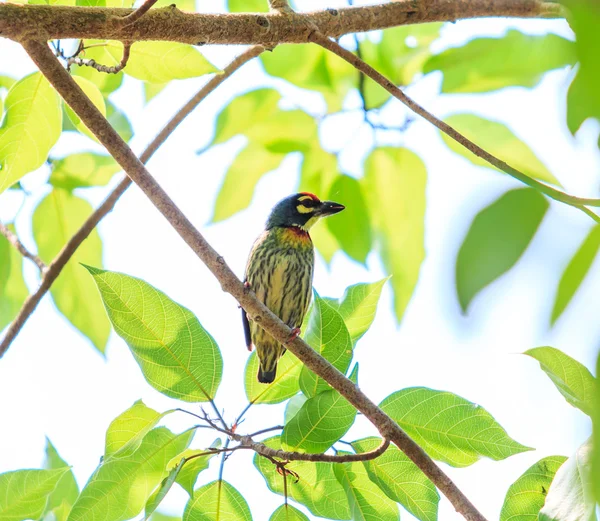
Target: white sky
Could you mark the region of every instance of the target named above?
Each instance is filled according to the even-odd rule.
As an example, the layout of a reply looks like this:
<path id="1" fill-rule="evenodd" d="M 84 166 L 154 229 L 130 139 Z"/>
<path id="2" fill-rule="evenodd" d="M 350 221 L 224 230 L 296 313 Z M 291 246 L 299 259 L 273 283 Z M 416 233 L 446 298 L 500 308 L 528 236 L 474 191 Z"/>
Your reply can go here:
<path id="1" fill-rule="evenodd" d="M 538 449 L 497 463 L 485 459 L 466 469 L 444 468 L 488 519 L 497 519 L 508 486 L 533 463 L 550 454 L 570 455 L 591 433 L 589 418 L 567 404 L 532 359 L 516 354 L 534 346 L 552 345 L 593 368 L 600 330 L 594 289 L 600 285 L 598 262 L 555 328 L 548 327 L 558 277 L 593 223 L 580 212 L 554 204 L 519 265 L 477 296 L 467 317 L 461 315 L 453 284 L 454 264 L 458 248 L 475 214 L 507 189 L 519 185 L 510 178 L 472 165 L 446 150 L 433 127 L 419 119 L 404 136 L 388 136 L 379 143 L 402 144 L 418 152 L 428 166 L 426 255 L 416 292 L 399 329 L 392 316 L 390 289 L 385 289 L 375 323 L 358 346 L 355 360 L 360 362 L 360 386 L 375 402 L 403 387 L 424 386 L 453 392 L 485 407 L 515 440 Z M 104 433 L 110 421 L 138 399 L 161 411 L 175 404 L 148 386 L 123 341 L 112 332 L 105 362 L 81 334 L 56 312 L 50 298 L 46 297 L 0 364 L 0 471 L 41 466 L 46 435 L 50 437 L 83 486 L 104 452 Z M 194 153 L 212 137 L 214 115 L 236 94 L 260 86 L 276 84 L 291 100 L 313 113 L 324 110 L 320 97 L 264 77 L 256 60 L 221 87 L 183 124 L 149 164 L 150 171 L 240 276 L 248 251 L 273 204 L 296 189 L 299 157 L 289 156 L 278 170 L 260 180 L 251 207 L 221 224 L 207 225 L 223 174 L 244 140 L 239 137 L 200 156 Z M 247 355 L 237 306 L 140 191 L 133 187 L 121 199 L 113 212 L 101 222 L 105 268 L 141 277 L 193 311 L 218 343 L 225 359 L 224 378 L 216 400 L 231 421 L 246 404 L 242 378 Z M 600 157 L 596 146 L 597 126 L 589 121 L 575 141 L 565 129 L 565 94 L 570 72 L 565 70 L 549 73 L 536 89 L 510 88 L 496 94 L 437 96 L 440 77 L 436 74 L 418 82 L 408 93 L 440 117 L 455 111 L 471 111 L 507 123 L 538 155 L 571 194 L 598 197 Z M 172 84 L 145 107 L 140 84 L 129 79 L 113 100 L 126 108 L 136 133 L 131 146 L 139 153 L 176 110 L 206 81 L 205 77 Z M 320 134 L 325 147 L 332 150 L 345 147 L 341 157 L 343 170 L 358 176 L 370 134 L 355 114 L 330 117 Z M 284 499 L 268 492 L 249 455 L 237 453 L 226 464 L 225 476 L 249 501 L 255 520 L 265 520 Z M 501 34 L 511 26 L 533 33 L 571 34 L 564 21 L 482 20 L 456 23 L 445 28 L 439 48 L 459 44 L 477 35 Z M 367 270 L 338 253 L 329 269 L 318 258 L 314 283 L 321 295 L 339 296 L 350 283 L 378 280 L 384 275 L 375 253 L 369 257 Z M 33 194 L 19 214 L 16 227 L 25 244 L 34 249 L 30 228 L 31 211 L 48 191 L 45 168 L 27 177 L 23 183 Z M 19 77 L 35 68 L 17 44 L 0 39 L 0 72 Z M 250 431 L 283 422 L 283 405 L 253 407 L 243 428 Z M 76 151 L 98 149 L 88 138 L 64 135 L 52 153 L 58 156 Z M 0 197 L 0 220 L 10 220 L 22 200 L 10 192 Z M 161 510 L 181 514 L 187 495 L 177 487 L 168 495 Z M 225 66 L 240 48 L 202 49 L 218 66 Z M 360 418 L 345 439 L 352 440 L 375 432 Z M 109 189 L 80 190 L 96 207 Z M 439 519 L 462 519 L 442 497 Z M 404 119 L 404 109 L 395 105 L 384 112 L 389 123 Z M 217 478 L 217 459 L 199 478 L 199 486 Z M 26 281 L 33 290 L 38 279 L 34 265 L 26 264 Z M 188 425 L 187 419 L 174 416 L 167 421 L 174 431 Z M 216 436 L 199 431 L 196 446 L 208 445 Z M 317 8 L 319 1 L 298 2 L 302 8 Z M 357 107 L 357 97 L 348 100 L 348 107 Z"/>

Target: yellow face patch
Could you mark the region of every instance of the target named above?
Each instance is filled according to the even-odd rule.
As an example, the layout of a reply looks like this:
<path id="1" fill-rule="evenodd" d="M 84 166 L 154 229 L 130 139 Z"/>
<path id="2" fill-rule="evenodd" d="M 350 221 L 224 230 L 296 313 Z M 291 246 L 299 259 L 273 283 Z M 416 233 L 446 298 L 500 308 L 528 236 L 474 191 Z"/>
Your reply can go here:
<path id="1" fill-rule="evenodd" d="M 312 200 L 313 198 L 311 196 L 306 195 L 304 196 L 300 197 L 299 196 L 298 201 L 301 201 L 299 202 L 310 199 Z"/>
<path id="2" fill-rule="evenodd" d="M 320 216 L 315 216 L 311 218 L 302 226 L 303 229 L 308 231 L 320 218 Z"/>
<path id="3" fill-rule="evenodd" d="M 301 204 L 300 204 L 296 206 L 297 211 L 302 214 L 305 214 L 314 212 L 315 208 L 313 208 L 307 207 Z"/>

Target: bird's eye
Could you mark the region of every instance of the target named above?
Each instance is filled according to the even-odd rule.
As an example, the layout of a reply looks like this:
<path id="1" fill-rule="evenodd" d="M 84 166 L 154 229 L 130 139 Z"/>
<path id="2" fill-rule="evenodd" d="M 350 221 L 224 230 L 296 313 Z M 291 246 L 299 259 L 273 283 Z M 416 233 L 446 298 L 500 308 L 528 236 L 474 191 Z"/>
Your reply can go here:
<path id="1" fill-rule="evenodd" d="M 318 202 L 318 201 L 308 196 L 303 196 L 298 199 L 299 204 L 308 208 L 313 208 L 317 206 Z"/>

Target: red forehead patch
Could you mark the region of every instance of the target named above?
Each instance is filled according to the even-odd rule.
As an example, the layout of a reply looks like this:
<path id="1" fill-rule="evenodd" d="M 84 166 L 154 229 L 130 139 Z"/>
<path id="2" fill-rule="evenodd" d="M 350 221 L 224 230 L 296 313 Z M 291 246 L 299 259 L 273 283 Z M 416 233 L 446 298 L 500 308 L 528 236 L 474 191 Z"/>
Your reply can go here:
<path id="1" fill-rule="evenodd" d="M 299 195 L 302 195 L 310 197 L 314 200 L 317 201 L 319 201 L 319 198 L 315 195 L 309 192 L 300 192 Z"/>

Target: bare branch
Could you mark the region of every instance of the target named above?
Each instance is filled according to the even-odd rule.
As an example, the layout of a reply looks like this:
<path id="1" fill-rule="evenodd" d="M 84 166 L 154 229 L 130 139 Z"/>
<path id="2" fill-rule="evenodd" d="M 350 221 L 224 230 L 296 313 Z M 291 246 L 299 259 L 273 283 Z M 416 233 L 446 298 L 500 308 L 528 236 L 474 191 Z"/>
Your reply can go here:
<path id="1" fill-rule="evenodd" d="M 30 252 L 22 243 L 15 233 L 14 233 L 6 226 L 0 222 L 0 232 L 19 252 L 23 257 L 27 258 L 35 263 L 38 267 L 43 274 L 46 267 L 45 263 L 36 255 Z"/>
<path id="2" fill-rule="evenodd" d="M 288 0 L 268 0 L 270 9 L 272 11 L 286 12 L 290 12 L 292 11 L 290 6 Z"/>
<path id="3" fill-rule="evenodd" d="M 203 411 L 203 416 L 200 418 L 207 423 L 210 427 L 217 431 L 227 435 L 233 440 L 241 444 L 237 448 L 245 448 L 250 449 L 267 458 L 272 461 L 278 459 L 284 462 L 295 461 L 327 462 L 336 463 L 363 461 L 368 461 L 377 458 L 385 452 L 390 444 L 390 439 L 383 439 L 380 445 L 375 449 L 371 451 L 363 453 L 355 454 L 333 455 L 321 453 L 302 453 L 271 448 L 260 442 L 254 442 L 253 436 L 274 430 L 284 428 L 280 427 L 265 429 L 251 435 L 243 435 L 236 433 L 234 429 L 223 428 L 218 425 Z"/>
<path id="4" fill-rule="evenodd" d="M 85 59 L 77 56 L 73 56 L 67 59 L 67 69 L 69 69 L 73 64 L 81 66 L 86 66 L 91 67 L 100 72 L 111 74 L 116 74 L 122 70 L 126 65 L 129 59 L 131 47 L 131 43 L 125 43 L 124 45 L 122 58 L 119 64 L 112 66 L 108 66 L 98 63 L 93 59 Z"/>
<path id="5" fill-rule="evenodd" d="M 276 12 L 256 14 L 249 13 L 215 14 L 186 13 L 167 7 L 150 10 L 134 24 L 123 26 L 118 20 L 132 13 L 132 9 L 49 5 L 24 5 L 8 3 L 0 4 L 0 35 L 18 41 L 30 39 L 108 39 L 132 42 L 146 40 L 178 41 L 184 43 L 235 44 L 272 46 L 279 43 L 307 43 L 312 31 L 317 30 L 323 35 L 336 38 L 345 34 L 383 29 L 402 25 L 496 16 L 529 18 L 552 17 L 563 17 L 563 11 L 559 3 L 537 0 L 433 0 L 425 3 L 412 0 L 398 0 L 376 5 L 319 10 L 310 13 Z"/>
<path id="6" fill-rule="evenodd" d="M 390 444 L 390 440 L 384 438 L 380 445 L 375 449 L 368 452 L 355 454 L 333 455 L 325 454 L 321 453 L 317 454 L 293 452 L 273 449 L 259 442 L 255 442 L 246 440 L 242 441 L 242 446 L 247 446 L 259 454 L 266 457 L 279 459 L 285 461 L 301 461 L 322 462 L 339 463 L 352 462 L 369 461 L 375 459 L 380 456 L 386 451 Z"/>
<path id="7" fill-rule="evenodd" d="M 382 410 L 373 402 L 350 380 L 300 338 L 290 341 L 291 329 L 257 299 L 253 292 L 240 281 L 226 263 L 223 257 L 216 252 L 158 184 L 148 171 L 61 65 L 45 43 L 37 41 L 24 41 L 23 46 L 29 55 L 53 86 L 131 178 L 142 190 L 178 233 L 210 270 L 220 283 L 223 290 L 231 294 L 255 322 L 302 361 L 306 367 L 325 380 L 371 421 L 384 439 L 390 439 L 409 457 L 451 502 L 455 509 L 469 521 L 486 521 L 482 515 L 434 461 Z"/>
<path id="8" fill-rule="evenodd" d="M 131 25 L 141 18 L 152 6 L 156 4 L 157 0 L 145 0 L 143 4 L 130 14 L 118 20 L 120 24 L 124 27 Z"/>
<path id="9" fill-rule="evenodd" d="M 480 147 L 455 129 L 429 112 L 409 97 L 391 81 L 384 76 L 353 53 L 345 49 L 337 43 L 318 33 L 313 33 L 309 38 L 314 42 L 342 58 L 380 85 L 414 112 L 422 117 L 477 156 L 516 179 L 555 200 L 577 208 L 593 218 L 596 222 L 600 222 L 600 217 L 584 206 L 600 206 L 600 199 L 581 198 L 567 194 L 534 179 L 519 171 Z"/>
<path id="10" fill-rule="evenodd" d="M 104 217 L 111 211 L 118 200 L 131 184 L 131 179 L 125 176 L 117 186 L 67 243 L 48 267 L 41 279 L 41 283 L 37 290 L 26 299 L 18 315 L 7 329 L 4 337 L 0 343 L 0 358 L 2 357 L 18 334 L 27 320 L 77 249 Z M 235 58 L 230 65 L 225 68 L 221 74 L 213 76 L 174 116 L 147 147 L 139 158 L 145 164 L 186 117 L 198 106 L 200 102 L 236 71 L 251 59 L 259 55 L 264 49 L 260 46 L 254 46 Z"/>

